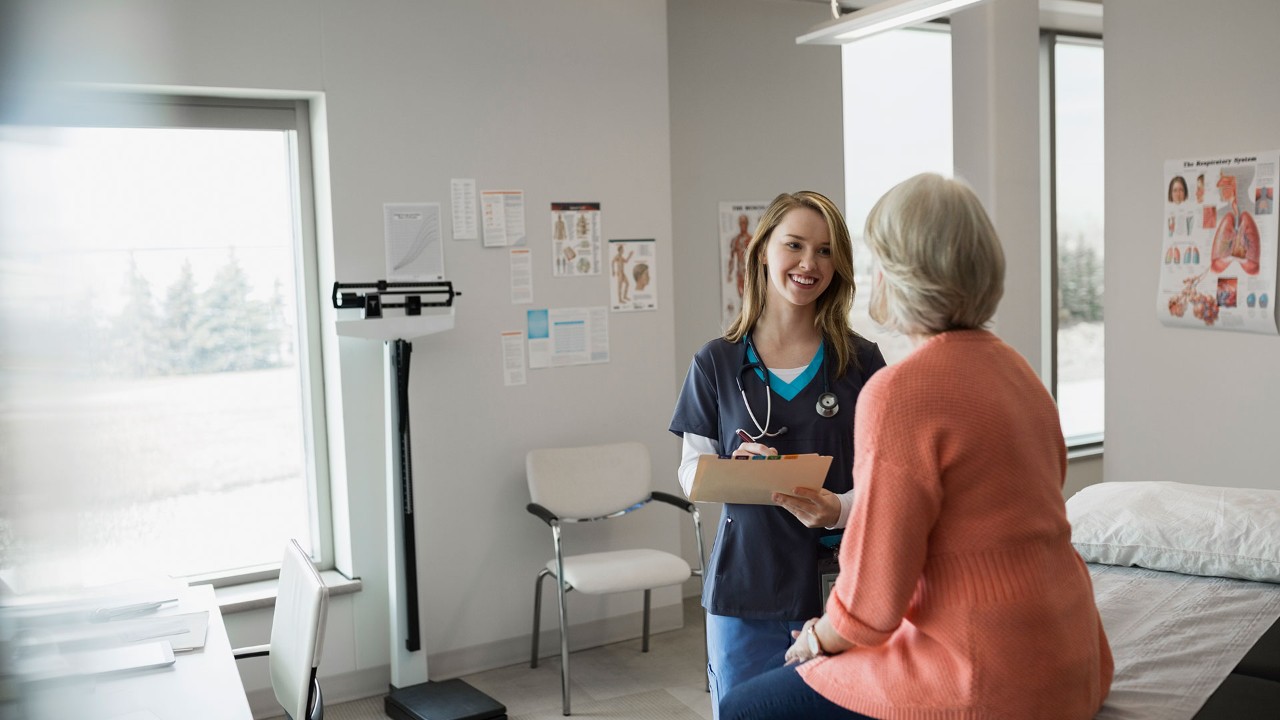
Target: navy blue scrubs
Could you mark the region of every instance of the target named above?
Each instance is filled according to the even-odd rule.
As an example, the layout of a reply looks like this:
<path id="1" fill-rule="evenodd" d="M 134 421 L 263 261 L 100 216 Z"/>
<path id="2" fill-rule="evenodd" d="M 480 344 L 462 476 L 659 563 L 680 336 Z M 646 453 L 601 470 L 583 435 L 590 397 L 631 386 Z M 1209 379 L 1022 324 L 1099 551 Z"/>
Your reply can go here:
<path id="1" fill-rule="evenodd" d="M 822 615 L 818 566 L 819 538 L 831 531 L 805 528 L 789 511 L 774 505 L 725 504 L 703 588 L 702 605 L 712 614 L 748 619 L 801 620 Z M 867 379 L 886 364 L 876 344 L 853 334 L 847 339 L 858 361 L 840 377 L 822 367 L 790 401 L 774 390 L 769 431 L 787 426 L 787 433 L 758 441 L 776 448 L 781 454 L 816 453 L 833 457 L 824 488 L 839 494 L 852 488 L 854 413 L 857 396 Z M 735 431 L 740 428 L 755 436 L 758 432 L 739 393 L 737 378 L 745 362 L 746 344 L 718 339 L 708 342 L 695 354 L 668 429 L 679 436 L 689 433 L 718 440 L 722 453 L 728 455 L 742 443 Z M 753 369 L 742 374 L 742 385 L 756 418 L 764 424 L 767 406 L 766 385 Z M 839 410 L 835 417 L 821 417 L 815 409 L 826 384 L 838 398 Z M 776 388 L 782 381 L 771 378 Z M 827 358 L 835 357 L 828 347 Z"/>

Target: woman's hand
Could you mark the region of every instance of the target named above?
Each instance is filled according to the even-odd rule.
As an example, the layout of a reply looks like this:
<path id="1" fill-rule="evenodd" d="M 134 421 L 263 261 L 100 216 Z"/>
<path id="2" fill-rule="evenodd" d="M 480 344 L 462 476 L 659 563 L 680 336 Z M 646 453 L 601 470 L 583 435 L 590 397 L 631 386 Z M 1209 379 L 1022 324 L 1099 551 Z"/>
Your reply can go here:
<path id="1" fill-rule="evenodd" d="M 824 488 L 814 489 L 800 487 L 795 489 L 794 494 L 789 494 L 777 492 L 772 495 L 772 501 L 792 513 L 801 523 L 810 528 L 824 528 L 833 527 L 839 520 L 841 512 L 841 504 L 838 496 Z"/>
<path id="2" fill-rule="evenodd" d="M 748 457 L 760 455 L 770 456 L 779 454 L 776 449 L 757 442 L 744 442 L 732 452 L 732 457 Z"/>
<path id="3" fill-rule="evenodd" d="M 818 656 L 812 652 L 807 635 L 811 626 L 818 622 L 819 618 L 812 618 L 806 622 L 801 630 L 792 632 L 793 644 L 787 651 L 784 658 L 786 666 L 797 665 Z"/>

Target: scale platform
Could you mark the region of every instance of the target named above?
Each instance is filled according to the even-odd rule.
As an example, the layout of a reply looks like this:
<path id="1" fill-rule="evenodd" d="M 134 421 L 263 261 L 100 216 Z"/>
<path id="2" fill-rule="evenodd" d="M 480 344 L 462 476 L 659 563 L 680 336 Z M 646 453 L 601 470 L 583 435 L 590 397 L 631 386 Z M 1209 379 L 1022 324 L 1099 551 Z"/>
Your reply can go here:
<path id="1" fill-rule="evenodd" d="M 384 703 L 385 714 L 394 720 L 506 720 L 506 707 L 458 678 L 439 682 L 430 681 L 392 690 L 386 697 Z"/>

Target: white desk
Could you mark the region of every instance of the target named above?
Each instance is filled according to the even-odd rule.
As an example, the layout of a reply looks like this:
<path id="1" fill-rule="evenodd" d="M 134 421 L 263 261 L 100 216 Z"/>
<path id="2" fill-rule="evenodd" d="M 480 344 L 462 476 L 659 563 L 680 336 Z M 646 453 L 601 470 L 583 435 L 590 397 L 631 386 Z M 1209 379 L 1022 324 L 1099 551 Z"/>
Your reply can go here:
<path id="1" fill-rule="evenodd" d="M 253 720 L 212 587 L 203 585 L 184 589 L 176 606 L 168 606 L 157 612 L 157 616 L 209 610 L 205 647 L 175 654 L 175 663 L 166 667 L 24 685 L 21 700 L 29 720 L 65 720 L 69 718 L 90 718 L 101 720 Z"/>

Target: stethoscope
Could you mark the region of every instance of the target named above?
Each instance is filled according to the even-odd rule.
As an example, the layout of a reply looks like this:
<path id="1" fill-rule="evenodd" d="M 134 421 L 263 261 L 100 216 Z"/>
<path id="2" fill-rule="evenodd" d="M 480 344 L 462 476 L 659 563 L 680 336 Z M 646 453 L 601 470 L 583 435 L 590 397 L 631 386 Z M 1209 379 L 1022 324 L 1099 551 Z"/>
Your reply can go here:
<path id="1" fill-rule="evenodd" d="M 748 335 L 745 342 L 743 362 L 736 379 L 740 394 L 749 416 L 759 433 L 754 435 L 746 432 L 753 442 L 765 437 L 777 437 L 787 432 L 788 428 L 784 426 L 775 431 L 770 431 L 772 396 L 769 370 L 762 360 L 749 362 L 750 355 L 754 354 L 759 358 Z M 756 417 L 746 396 L 742 380 L 743 374 L 755 370 L 761 370 L 766 388 L 766 420 L 762 427 Z M 823 377 L 823 391 L 819 396 L 815 409 L 818 415 L 825 418 L 834 417 L 839 411 L 838 397 L 830 391 L 825 350 L 822 365 Z"/>

